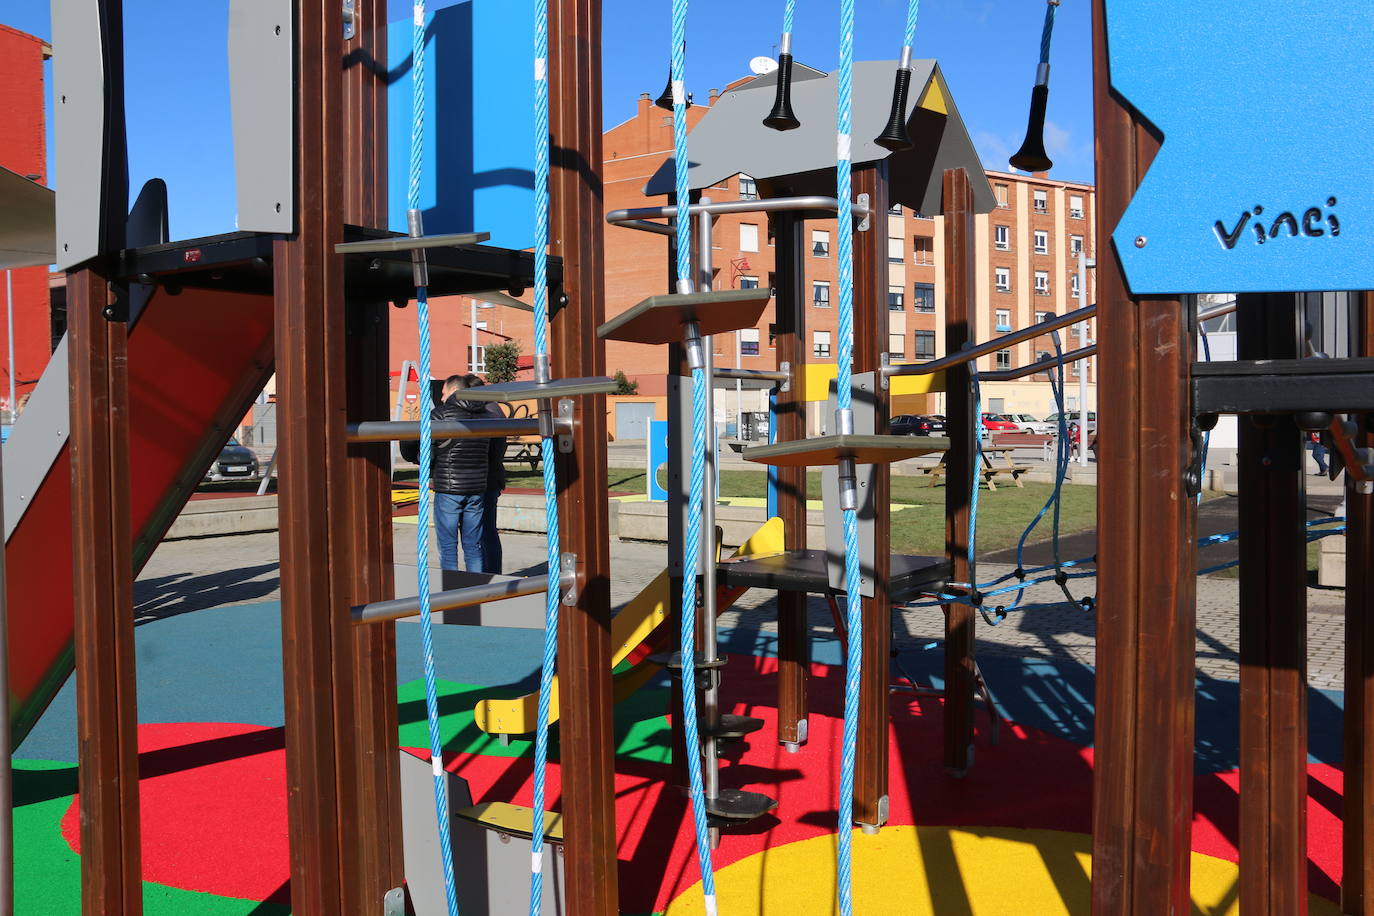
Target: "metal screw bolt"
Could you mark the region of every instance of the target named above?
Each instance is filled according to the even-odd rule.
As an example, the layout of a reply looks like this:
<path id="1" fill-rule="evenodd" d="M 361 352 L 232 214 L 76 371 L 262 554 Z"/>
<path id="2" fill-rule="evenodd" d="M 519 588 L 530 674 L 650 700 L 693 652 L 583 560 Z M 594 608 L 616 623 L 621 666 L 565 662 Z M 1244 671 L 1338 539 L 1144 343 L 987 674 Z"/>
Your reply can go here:
<path id="1" fill-rule="evenodd" d="M 1148 243 L 1147 237 L 1143 236 L 1138 236 L 1135 240 L 1135 246 L 1138 248 L 1144 248 Z"/>

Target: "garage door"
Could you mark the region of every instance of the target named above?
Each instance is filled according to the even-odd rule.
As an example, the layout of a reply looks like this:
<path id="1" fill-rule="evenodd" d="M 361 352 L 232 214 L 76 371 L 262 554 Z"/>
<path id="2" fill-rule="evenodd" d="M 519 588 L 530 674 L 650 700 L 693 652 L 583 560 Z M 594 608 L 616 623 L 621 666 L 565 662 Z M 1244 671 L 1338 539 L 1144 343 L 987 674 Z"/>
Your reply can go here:
<path id="1" fill-rule="evenodd" d="M 647 438 L 649 421 L 655 417 L 655 405 L 651 403 L 622 402 L 616 405 L 615 418 L 615 437 L 619 442 L 627 439 L 642 440 Z"/>

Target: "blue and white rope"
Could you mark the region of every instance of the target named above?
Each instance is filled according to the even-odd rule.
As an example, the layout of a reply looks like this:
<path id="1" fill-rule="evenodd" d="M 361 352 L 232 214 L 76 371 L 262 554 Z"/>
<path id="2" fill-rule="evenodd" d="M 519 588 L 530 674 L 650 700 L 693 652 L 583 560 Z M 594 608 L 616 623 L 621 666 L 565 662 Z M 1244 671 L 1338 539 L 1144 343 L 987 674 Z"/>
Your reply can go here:
<path id="1" fill-rule="evenodd" d="M 913 48 L 919 10 L 919 0 L 909 0 L 905 29 L 904 34 L 903 46 L 909 48 Z"/>
<path id="2" fill-rule="evenodd" d="M 443 762 L 433 645 L 428 553 L 431 512 L 432 446 L 432 418 L 428 403 L 423 399 L 420 415 L 419 484 L 417 539 L 418 596 L 420 601 L 420 625 L 423 659 L 423 677 L 438 830 L 448 915 L 458 916 L 458 909 L 448 811 L 447 785 Z M 412 81 L 412 127 L 408 195 L 408 209 L 417 212 L 420 208 L 420 189 L 423 160 L 425 81 L 426 12 L 424 0 L 416 0 L 413 7 Z M 418 374 L 423 386 L 428 386 L 431 378 L 431 332 L 426 286 L 416 288 L 416 303 L 419 344 Z"/>
<path id="3" fill-rule="evenodd" d="M 1048 64 L 1050 60 L 1050 49 L 1056 13 L 1060 0 L 1048 0 L 1046 13 L 1042 30 L 1040 57 L 1040 63 Z"/>
<path id="4" fill-rule="evenodd" d="M 541 437 L 541 451 L 546 517 L 547 581 L 544 637 L 535 734 L 531 842 L 530 915 L 539 916 L 542 908 L 544 820 L 549 736 L 550 703 L 555 675 L 561 594 L 561 538 L 557 498 L 556 456 L 552 437 Z M 548 275 L 550 147 L 549 135 L 548 20 L 547 0 L 535 0 L 534 21 L 534 138 L 535 142 L 534 195 L 534 330 L 536 366 L 543 367 L 547 364 L 548 342 Z"/>
<path id="5" fill-rule="evenodd" d="M 782 30 L 784 35 L 790 35 L 793 29 L 795 14 L 795 0 L 786 0 L 784 9 L 783 28 Z"/>

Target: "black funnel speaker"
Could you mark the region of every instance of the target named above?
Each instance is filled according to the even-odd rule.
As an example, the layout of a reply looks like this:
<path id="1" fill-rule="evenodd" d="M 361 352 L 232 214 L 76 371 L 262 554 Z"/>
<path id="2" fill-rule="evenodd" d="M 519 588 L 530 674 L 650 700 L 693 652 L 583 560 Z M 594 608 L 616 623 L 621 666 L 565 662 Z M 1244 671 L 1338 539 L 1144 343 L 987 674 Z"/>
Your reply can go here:
<path id="1" fill-rule="evenodd" d="M 913 144 L 906 127 L 906 116 L 908 97 L 912 75 L 912 70 L 901 66 L 896 72 L 892 106 L 889 120 L 883 131 L 873 142 L 890 151 L 899 151 L 912 148 Z"/>
<path id="2" fill-rule="evenodd" d="M 672 111 L 674 107 L 673 101 L 671 69 L 663 91 L 654 103 L 655 106 L 668 111 Z"/>
<path id="3" fill-rule="evenodd" d="M 763 122 L 764 126 L 780 131 L 794 130 L 801 125 L 793 112 L 791 104 L 792 58 L 791 53 L 781 53 L 778 60 L 778 71 L 777 91 L 773 108 Z"/>
<path id="4" fill-rule="evenodd" d="M 1027 133 L 1021 148 L 1010 159 L 1010 163 L 1013 168 L 1030 172 L 1046 172 L 1054 165 L 1044 149 L 1044 127 L 1046 115 L 1048 95 L 1048 85 L 1037 85 L 1033 87 Z"/>

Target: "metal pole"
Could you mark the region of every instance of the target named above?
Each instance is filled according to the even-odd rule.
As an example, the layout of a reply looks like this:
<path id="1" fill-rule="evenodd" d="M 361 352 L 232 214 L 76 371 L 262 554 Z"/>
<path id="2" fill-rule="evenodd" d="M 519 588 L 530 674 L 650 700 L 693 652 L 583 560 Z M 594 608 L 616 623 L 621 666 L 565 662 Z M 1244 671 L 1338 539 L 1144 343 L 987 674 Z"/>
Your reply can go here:
<path id="1" fill-rule="evenodd" d="M 1081 360 L 1077 363 L 1079 395 L 1078 400 L 1080 416 L 1079 431 L 1079 450 L 1078 463 L 1082 466 L 1088 465 L 1087 443 L 1088 421 L 1087 394 L 1087 360 Z M 1078 256 L 1079 302 L 1087 302 L 1087 262 L 1085 250 L 1080 250 Z M 1079 347 L 1087 346 L 1088 323 L 1084 321 L 1079 323 Z"/>
<path id="2" fill-rule="evenodd" d="M 8 658 L 8 630 L 4 556 L 0 549 L 0 916 L 12 916 L 14 895 L 13 890 L 12 780 Z M 0 483 L 0 530 L 3 530 L 3 512 L 2 483 Z M 0 482 L 4 478 L 0 469 Z M 7 270 L 7 285 L 10 276 Z M 0 445 L 0 456 L 4 449 Z"/>
<path id="3" fill-rule="evenodd" d="M 15 375 L 14 332 L 12 282 L 12 270 L 6 269 L 7 318 L 7 329 L 9 378 L 9 389 L 10 423 L 14 423 L 17 416 L 16 383 Z"/>
<path id="4" fill-rule="evenodd" d="M 470 349 L 470 373 L 477 374 L 477 300 L 474 298 L 470 298 L 470 336 L 471 340 Z"/>
<path id="5" fill-rule="evenodd" d="M 717 462 L 714 408 L 714 362 L 713 339 L 708 335 L 704 340 L 704 374 L 706 382 L 706 407 L 707 423 L 705 472 L 702 520 L 704 535 L 701 540 L 702 650 L 703 662 L 709 666 L 718 659 L 716 624 L 716 544 Z M 703 716 L 707 734 L 703 737 L 701 752 L 705 755 L 704 796 L 711 801 L 719 797 L 719 768 L 714 730 L 719 725 L 719 702 L 718 673 L 712 669 L 707 689 L 703 691 Z M 712 288 L 712 215 L 704 208 L 698 218 L 698 248 L 699 289 L 706 292 Z M 713 847 L 719 840 L 719 830 L 712 829 L 711 834 Z M 711 202 L 703 197 L 701 203 L 705 205 Z M 691 689 L 692 685 L 684 685 L 684 689 Z"/>
<path id="6" fill-rule="evenodd" d="M 266 494 L 272 475 L 277 463 L 278 451 L 274 448 L 267 466 L 263 473 L 261 482 L 257 491 L 257 495 L 261 496 Z"/>
<path id="7" fill-rule="evenodd" d="M 736 401 L 736 438 L 742 439 L 742 380 L 737 376 L 735 385 Z M 735 330 L 735 370 L 741 369 L 742 349 L 742 330 Z"/>

